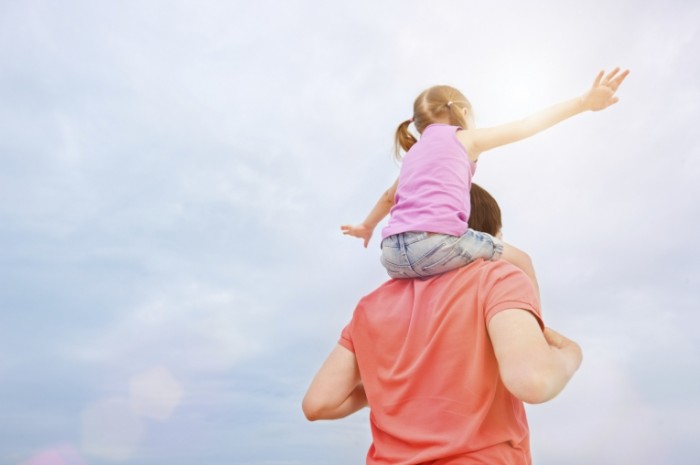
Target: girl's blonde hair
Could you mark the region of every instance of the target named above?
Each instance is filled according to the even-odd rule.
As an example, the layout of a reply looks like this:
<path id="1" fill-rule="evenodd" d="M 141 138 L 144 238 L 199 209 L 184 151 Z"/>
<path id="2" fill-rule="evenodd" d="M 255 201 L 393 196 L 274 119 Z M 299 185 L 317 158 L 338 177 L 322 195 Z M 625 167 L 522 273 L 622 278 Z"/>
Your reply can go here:
<path id="1" fill-rule="evenodd" d="M 461 92 L 451 86 L 439 85 L 424 90 L 415 100 L 413 117 L 401 123 L 396 130 L 395 141 L 395 157 L 399 162 L 402 158 L 401 151 L 408 151 L 418 140 L 409 132 L 408 127 L 413 122 L 420 135 L 428 125 L 435 123 L 438 120 L 443 120 L 447 117 L 449 124 L 467 129 L 467 121 L 463 111 L 466 107 L 468 115 L 472 111 L 470 102 Z"/>

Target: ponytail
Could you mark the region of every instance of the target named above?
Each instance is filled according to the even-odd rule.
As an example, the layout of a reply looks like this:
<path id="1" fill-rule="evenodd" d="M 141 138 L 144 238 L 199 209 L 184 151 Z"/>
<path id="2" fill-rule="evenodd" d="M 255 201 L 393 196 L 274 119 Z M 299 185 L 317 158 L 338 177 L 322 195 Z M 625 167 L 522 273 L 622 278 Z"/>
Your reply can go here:
<path id="1" fill-rule="evenodd" d="M 394 156 L 396 160 L 400 162 L 402 158 L 401 151 L 408 151 L 418 140 L 409 132 L 408 127 L 414 120 L 410 119 L 401 123 L 397 128 L 395 138 L 395 151 Z"/>
<path id="2" fill-rule="evenodd" d="M 456 126 L 462 127 L 464 129 L 468 129 L 466 120 L 463 111 L 464 107 L 470 108 L 469 103 L 467 102 L 455 102 L 449 101 L 446 105 L 448 108 L 450 124 Z"/>

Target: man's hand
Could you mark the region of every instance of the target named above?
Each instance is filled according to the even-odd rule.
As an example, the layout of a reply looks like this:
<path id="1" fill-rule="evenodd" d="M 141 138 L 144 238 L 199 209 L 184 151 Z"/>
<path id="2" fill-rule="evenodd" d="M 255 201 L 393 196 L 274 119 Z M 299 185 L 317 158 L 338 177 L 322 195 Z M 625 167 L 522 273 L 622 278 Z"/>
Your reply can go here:
<path id="1" fill-rule="evenodd" d="M 366 249 L 373 233 L 373 229 L 368 227 L 362 223 L 358 225 L 344 225 L 340 227 L 344 235 L 347 235 L 360 238 L 364 240 L 364 246 Z"/>
<path id="2" fill-rule="evenodd" d="M 615 96 L 617 90 L 629 73 L 629 69 L 620 73 L 620 68 L 616 68 L 607 75 L 604 75 L 604 71 L 600 71 L 596 78 L 590 90 L 582 96 L 583 105 L 587 110 L 598 111 L 602 110 L 618 102 L 619 99 Z"/>
<path id="3" fill-rule="evenodd" d="M 582 361 L 582 352 L 579 345 L 561 334 L 547 327 L 542 331 L 546 341 L 551 348 L 561 351 L 562 357 L 568 372 L 572 374 L 578 369 Z"/>

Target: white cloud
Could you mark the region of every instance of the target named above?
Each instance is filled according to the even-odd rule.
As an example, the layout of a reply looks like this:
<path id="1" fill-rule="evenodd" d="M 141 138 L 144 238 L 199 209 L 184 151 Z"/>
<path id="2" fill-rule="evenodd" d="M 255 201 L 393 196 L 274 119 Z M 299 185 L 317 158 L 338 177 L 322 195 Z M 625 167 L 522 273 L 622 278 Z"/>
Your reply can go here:
<path id="1" fill-rule="evenodd" d="M 133 377 L 129 382 L 129 398 L 131 410 L 140 415 L 162 421 L 167 420 L 181 401 L 183 396 L 183 390 L 181 386 L 168 369 L 162 366 L 156 366 Z"/>
<path id="2" fill-rule="evenodd" d="M 145 431 L 145 427 L 143 421 L 129 409 L 128 402 L 122 399 L 113 398 L 102 400 L 86 408 L 82 416 L 82 440 L 81 449 L 86 455 L 111 461 L 125 461 L 130 459 L 136 451 Z"/>
<path id="3" fill-rule="evenodd" d="M 631 379 L 625 375 L 624 366 L 606 362 L 604 353 L 602 357 L 586 356 L 586 365 L 567 389 L 566 395 L 546 406 L 528 408 L 534 444 L 534 459 L 543 464 L 565 462 L 574 464 L 595 462 L 652 464 L 664 462 L 672 443 L 658 426 L 664 407 L 651 405 L 643 400 Z"/>
<path id="4" fill-rule="evenodd" d="M 265 322 L 271 316 L 266 305 L 238 291 L 213 289 L 199 283 L 191 283 L 168 288 L 131 309 L 125 309 L 115 322 L 103 328 L 94 328 L 89 336 L 76 342 L 66 351 L 66 355 L 86 363 L 108 366 L 114 373 L 109 379 L 121 379 L 132 376 L 153 366 L 162 366 L 188 377 L 182 384 L 196 383 L 196 377 L 230 372 L 239 361 L 262 356 L 267 351 L 265 341 Z"/>

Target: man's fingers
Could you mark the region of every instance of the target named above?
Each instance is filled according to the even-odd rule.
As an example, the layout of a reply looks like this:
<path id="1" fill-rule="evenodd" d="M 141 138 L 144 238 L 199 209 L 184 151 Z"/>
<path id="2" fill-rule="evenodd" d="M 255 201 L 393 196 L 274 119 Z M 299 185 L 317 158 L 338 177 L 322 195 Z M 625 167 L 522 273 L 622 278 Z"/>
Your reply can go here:
<path id="1" fill-rule="evenodd" d="M 549 345 L 556 347 L 561 347 L 565 341 L 565 339 L 562 335 L 551 329 L 547 327 L 543 332 L 545 339 Z"/>

